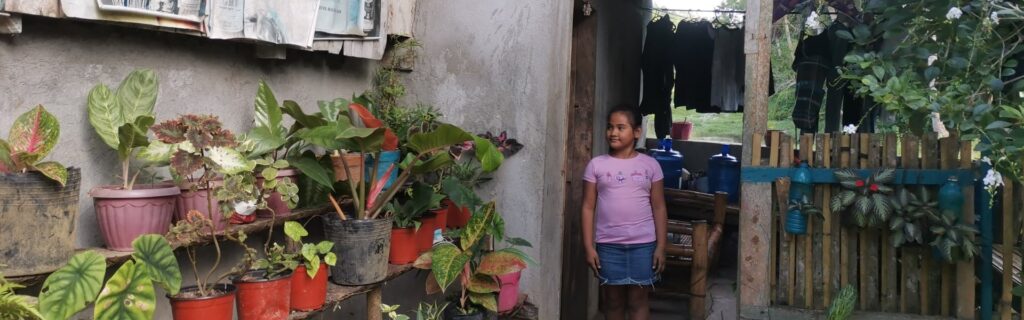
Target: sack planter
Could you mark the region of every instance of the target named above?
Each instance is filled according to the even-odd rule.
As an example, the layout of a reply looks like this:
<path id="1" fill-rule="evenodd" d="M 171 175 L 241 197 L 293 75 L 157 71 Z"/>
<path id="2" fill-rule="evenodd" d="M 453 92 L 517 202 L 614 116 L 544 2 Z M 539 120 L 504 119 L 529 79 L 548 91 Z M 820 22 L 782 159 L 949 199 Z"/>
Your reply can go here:
<path id="1" fill-rule="evenodd" d="M 139 236 L 145 234 L 156 234 L 163 235 L 169 230 L 175 207 L 176 198 L 180 193 L 178 187 L 168 184 L 158 185 L 137 185 L 131 190 L 124 190 L 117 186 L 102 186 L 92 189 L 89 193 L 94 199 L 94 204 L 99 227 L 109 249 L 115 251 L 132 251 L 131 242 Z"/>
<path id="2" fill-rule="evenodd" d="M 252 271 L 232 281 L 238 289 L 237 294 L 238 301 L 237 306 L 238 320 L 268 320 L 287 319 L 290 309 L 291 286 L 293 273 L 283 274 L 270 279 L 263 279 L 261 273 L 265 271 Z M 252 275 L 259 275 L 257 280 L 247 280 L 246 277 Z"/>
<path id="3" fill-rule="evenodd" d="M 69 261 L 74 252 L 74 233 L 78 210 L 80 178 L 80 168 L 69 168 L 65 187 L 37 172 L 6 174 L 0 174 L 0 222 L 0 259 L 5 265 L 3 269 L 5 276 L 17 276 L 38 274 L 58 269 Z"/>
<path id="4" fill-rule="evenodd" d="M 392 219 L 349 219 L 342 221 L 336 214 L 328 214 L 324 224 L 326 238 L 335 244 L 332 250 L 337 257 L 337 264 L 331 268 L 331 281 L 340 285 L 366 285 L 381 282 L 387 277 L 388 269 L 388 258 L 390 250 L 390 232 L 392 224 Z"/>
<path id="5" fill-rule="evenodd" d="M 275 191 L 266 199 L 267 205 L 271 210 L 260 209 L 256 211 L 257 217 L 262 218 L 270 218 L 274 216 L 280 217 L 290 215 L 292 211 L 284 200 L 282 200 L 280 193 Z M 292 183 L 296 183 L 299 171 L 295 169 L 284 169 L 278 171 L 277 180 L 289 179 Z M 263 187 L 263 178 L 258 176 L 257 179 L 257 186 L 261 188 Z"/>
<path id="6" fill-rule="evenodd" d="M 234 285 L 226 284 L 219 284 L 213 287 L 220 291 L 220 294 L 208 297 L 192 298 L 183 297 L 198 291 L 198 287 L 194 286 L 182 288 L 178 295 L 174 296 L 168 296 L 171 305 L 173 318 L 175 320 L 230 320 L 233 318 L 235 298 L 237 289 Z"/>
<path id="7" fill-rule="evenodd" d="M 305 265 L 300 264 L 296 269 L 291 278 L 291 310 L 304 311 L 308 311 L 320 309 L 326 303 L 327 283 L 329 269 L 327 264 L 321 263 L 319 268 L 315 277 L 309 278 Z"/>

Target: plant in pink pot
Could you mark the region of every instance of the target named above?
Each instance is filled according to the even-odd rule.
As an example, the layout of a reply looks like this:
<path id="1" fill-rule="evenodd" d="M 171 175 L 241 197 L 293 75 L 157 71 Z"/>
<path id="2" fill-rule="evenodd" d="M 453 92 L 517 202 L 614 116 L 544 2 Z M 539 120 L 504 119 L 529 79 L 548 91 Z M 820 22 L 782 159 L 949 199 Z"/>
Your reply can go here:
<path id="1" fill-rule="evenodd" d="M 298 201 L 298 188 L 295 183 L 299 172 L 290 166 L 288 159 L 297 157 L 302 146 L 301 141 L 296 135 L 302 124 L 297 124 L 290 130 L 283 125 L 283 114 L 302 109 L 293 101 L 284 100 L 283 105 L 279 104 L 271 88 L 264 81 L 260 81 L 255 102 L 253 128 L 240 139 L 239 149 L 247 158 L 256 162 L 256 183 L 266 204 L 255 212 L 259 217 L 288 216 Z"/>
<path id="2" fill-rule="evenodd" d="M 146 132 L 155 121 L 153 110 L 157 99 L 158 79 L 152 70 L 136 70 L 129 74 L 114 92 L 101 83 L 89 91 L 88 108 L 89 121 L 102 141 L 116 151 L 121 165 L 121 184 L 95 187 L 89 193 L 94 199 L 94 205 L 101 232 L 109 249 L 117 251 L 132 251 L 131 242 L 142 234 L 163 234 L 168 231 L 175 208 L 175 200 L 180 191 L 174 186 L 169 184 L 137 185 L 136 180 L 142 169 L 131 170 L 132 161 L 138 154 L 151 152 L 142 149 L 151 146 Z"/>

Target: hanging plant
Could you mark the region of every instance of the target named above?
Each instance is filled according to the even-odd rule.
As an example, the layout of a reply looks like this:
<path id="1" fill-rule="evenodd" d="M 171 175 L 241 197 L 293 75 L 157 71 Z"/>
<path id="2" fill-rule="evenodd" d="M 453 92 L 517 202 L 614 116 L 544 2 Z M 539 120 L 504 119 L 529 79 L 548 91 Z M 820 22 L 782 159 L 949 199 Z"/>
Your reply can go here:
<path id="1" fill-rule="evenodd" d="M 923 233 L 928 222 L 937 218 L 937 202 L 932 199 L 930 194 L 925 186 L 918 186 L 917 191 L 913 192 L 906 188 L 902 188 L 895 193 L 893 197 L 892 202 L 894 209 L 894 213 L 891 218 L 889 226 L 892 233 L 890 237 L 892 247 L 899 247 L 905 244 L 910 243 L 925 244 Z"/>
<path id="2" fill-rule="evenodd" d="M 929 244 L 934 250 L 937 257 L 942 259 L 948 263 L 952 263 L 956 261 L 972 261 L 973 257 L 978 254 L 978 248 L 971 236 L 977 234 L 978 230 L 974 227 L 970 225 L 958 222 L 954 214 L 949 212 L 944 211 L 933 221 L 929 230 L 932 235 L 932 240 Z"/>
<path id="3" fill-rule="evenodd" d="M 830 207 L 833 212 L 848 214 L 856 226 L 863 228 L 880 226 L 888 221 L 894 210 L 892 202 L 889 196 L 894 190 L 885 184 L 893 182 L 896 172 L 892 169 L 885 169 L 874 174 L 865 180 L 852 170 L 840 170 L 833 172 L 843 190 L 832 197 Z"/>

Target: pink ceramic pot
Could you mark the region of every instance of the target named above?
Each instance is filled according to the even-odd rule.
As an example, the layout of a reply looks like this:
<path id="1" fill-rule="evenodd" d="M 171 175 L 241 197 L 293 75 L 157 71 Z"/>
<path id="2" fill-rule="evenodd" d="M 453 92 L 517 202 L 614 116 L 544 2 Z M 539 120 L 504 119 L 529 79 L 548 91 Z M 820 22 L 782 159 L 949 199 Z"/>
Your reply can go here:
<path id="1" fill-rule="evenodd" d="M 223 217 L 220 208 L 220 202 L 214 198 L 212 204 L 213 214 L 210 214 L 208 199 L 213 196 L 213 191 L 197 186 L 193 189 L 193 183 L 186 182 L 180 185 L 180 195 L 177 200 L 177 210 L 175 214 L 176 220 L 183 220 L 191 210 L 199 211 L 212 220 L 216 230 L 221 231 L 229 224 L 228 219 Z M 223 185 L 222 179 L 209 182 L 213 189 Z"/>
<path id="2" fill-rule="evenodd" d="M 500 284 L 500 290 L 498 298 L 498 309 L 499 313 L 510 311 L 515 308 L 518 302 L 519 290 L 519 284 L 521 276 L 521 271 L 499 276 L 498 277 Z"/>
<path id="3" fill-rule="evenodd" d="M 96 215 L 103 236 L 109 249 L 116 251 L 132 251 L 131 242 L 140 235 L 149 234 L 164 234 L 169 230 L 175 207 L 175 201 L 180 192 L 176 186 L 168 184 L 159 185 L 138 185 L 132 190 L 124 190 L 114 186 L 102 186 L 92 189 L 89 193 L 94 199 Z"/>
<path id="4" fill-rule="evenodd" d="M 256 211 L 257 217 L 262 218 L 269 218 L 276 214 L 278 217 L 290 215 L 291 211 L 286 202 L 281 198 L 281 194 L 273 191 L 267 199 L 267 205 L 272 210 L 266 210 L 262 209 Z M 283 169 L 278 171 L 277 180 L 282 180 L 287 179 L 294 183 L 299 172 L 295 169 Z M 257 185 L 262 188 L 263 178 L 258 176 L 257 181 Z"/>

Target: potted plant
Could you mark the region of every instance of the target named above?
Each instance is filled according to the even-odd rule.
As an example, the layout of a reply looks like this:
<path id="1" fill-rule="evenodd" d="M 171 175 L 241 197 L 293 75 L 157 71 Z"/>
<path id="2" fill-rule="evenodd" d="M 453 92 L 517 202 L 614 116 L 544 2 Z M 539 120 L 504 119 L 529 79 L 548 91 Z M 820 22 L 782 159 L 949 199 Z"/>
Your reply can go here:
<path id="1" fill-rule="evenodd" d="M 275 243 L 265 250 L 265 258 L 255 258 L 255 250 L 248 248 L 242 273 L 233 277 L 233 282 L 238 289 L 237 294 L 237 314 L 239 320 L 274 319 L 285 319 L 289 315 L 291 304 L 291 288 L 293 272 L 299 264 L 296 254 L 287 252 L 283 246 Z"/>
<path id="2" fill-rule="evenodd" d="M 811 214 L 821 217 L 822 211 L 813 205 L 807 195 L 802 195 L 801 199 L 791 199 L 787 209 L 785 227 L 786 232 L 795 235 L 805 235 L 807 231 L 807 219 Z"/>
<path id="3" fill-rule="evenodd" d="M 501 285 L 496 276 L 507 275 L 522 271 L 531 260 L 526 254 L 514 247 L 518 245 L 530 245 L 525 240 L 514 238 L 504 238 L 504 221 L 495 209 L 495 203 L 491 201 L 485 205 L 480 205 L 478 199 L 471 195 L 465 198 L 455 197 L 452 201 L 476 211 L 466 227 L 455 232 L 458 236 L 458 244 L 451 242 L 444 242 L 434 246 L 432 250 L 420 256 L 415 263 L 416 268 L 431 270 L 432 277 L 428 277 L 428 288 L 435 287 L 443 291 L 458 279 L 461 285 L 460 293 L 456 298 L 455 304 L 445 312 L 448 319 L 483 319 L 485 311 L 498 312 L 497 293 L 501 291 Z M 505 241 L 512 246 L 497 250 L 490 250 L 491 241 Z"/>
<path id="4" fill-rule="evenodd" d="M 182 279 L 173 251 L 168 242 L 163 236 L 150 234 L 138 237 L 131 243 L 134 249 L 133 258 L 122 264 L 103 286 L 107 263 L 104 256 L 93 251 L 85 251 L 74 256 L 66 265 L 49 276 L 43 284 L 39 299 L 39 308 L 45 319 L 69 319 L 95 300 L 96 305 L 93 311 L 93 317 L 100 320 L 154 318 L 156 302 L 154 283 L 170 294 L 178 293 Z"/>
<path id="5" fill-rule="evenodd" d="M 291 309 L 302 311 L 316 310 L 322 307 L 326 301 L 328 266 L 334 266 L 337 260 L 336 255 L 331 251 L 334 244 L 329 241 L 322 241 L 316 244 L 308 243 L 302 243 L 302 238 L 308 235 L 308 231 L 300 224 L 294 221 L 286 221 L 284 227 L 284 233 L 293 241 L 301 245 L 300 255 L 303 263 L 298 265 L 292 278 L 291 291 Z"/>
<path id="6" fill-rule="evenodd" d="M 846 213 L 847 220 L 858 227 L 864 228 L 880 226 L 886 224 L 893 212 L 893 204 L 889 196 L 894 190 L 886 184 L 893 182 L 895 178 L 895 171 L 891 169 L 884 169 L 872 175 L 867 179 L 861 178 L 854 170 L 836 170 L 834 174 L 841 186 L 842 190 L 833 196 L 830 201 L 831 211 L 838 213 Z"/>
<path id="7" fill-rule="evenodd" d="M 298 171 L 291 167 L 286 159 L 293 156 L 298 150 L 296 146 L 299 140 L 294 134 L 296 130 L 288 130 L 283 123 L 284 108 L 278 103 L 272 90 L 264 81 L 260 81 L 255 102 L 255 115 L 253 128 L 243 136 L 241 143 L 247 157 L 257 162 L 256 170 L 260 173 L 257 177 L 257 183 L 260 189 L 264 190 L 263 197 L 267 203 L 267 208 L 257 210 L 257 215 L 261 217 L 282 216 L 289 215 L 297 203 L 297 188 L 295 184 Z M 294 102 L 285 100 L 284 105 L 293 105 L 298 108 Z M 268 184 L 263 181 L 273 181 Z"/>
<path id="8" fill-rule="evenodd" d="M 430 186 L 420 183 L 416 183 L 407 191 L 409 199 L 402 203 L 397 197 L 384 207 L 385 216 L 390 216 L 395 223 L 391 231 L 391 249 L 389 255 L 389 263 L 398 265 L 412 263 L 424 250 L 423 238 L 419 235 L 421 231 L 426 237 L 426 250 L 432 245 L 433 232 L 426 230 L 422 221 L 418 219 L 428 208 L 439 203 L 443 196 L 435 193 Z"/>
<path id="9" fill-rule="evenodd" d="M 147 131 L 154 122 L 153 109 L 157 100 L 158 79 L 152 70 L 136 70 L 129 74 L 113 93 L 105 84 L 99 84 L 90 91 L 88 99 L 88 111 L 90 123 L 104 143 L 115 150 L 121 163 L 121 185 L 95 187 L 89 193 L 94 199 L 94 204 L 100 228 L 109 249 L 117 251 L 131 251 L 131 242 L 141 234 L 163 234 L 168 231 L 175 208 L 175 199 L 180 192 L 175 186 L 161 184 L 153 185 L 136 185 L 136 180 L 141 170 L 131 171 L 131 162 L 138 149 L 149 146 Z"/>
<path id="10" fill-rule="evenodd" d="M 497 170 L 505 160 L 519 152 L 523 147 L 517 140 L 508 137 L 507 132 L 503 132 L 497 135 L 488 132 L 478 135 L 476 139 L 453 147 L 451 152 L 456 159 L 455 164 L 445 169 L 444 176 L 454 178 L 467 188 L 472 189 L 487 181 L 493 179 L 488 175 Z M 447 224 L 449 228 L 460 228 L 466 225 L 470 218 L 470 208 L 456 206 L 451 200 L 446 201 L 449 210 Z M 477 149 L 477 140 L 486 141 L 491 143 Z"/>
<path id="11" fill-rule="evenodd" d="M 177 222 L 167 235 L 168 239 L 176 242 L 189 243 L 204 239 L 210 239 L 215 249 L 214 262 L 205 273 L 201 273 L 198 267 L 197 246 L 188 246 L 184 248 L 195 278 L 196 285 L 183 288 L 176 294 L 168 293 L 174 319 L 179 320 L 203 319 L 228 320 L 233 319 L 235 299 L 237 287 L 231 284 L 220 283 L 222 280 L 245 271 L 248 267 L 237 267 L 217 278 L 212 278 L 221 262 L 222 256 L 221 240 L 218 239 L 218 233 L 213 221 L 206 214 L 193 210 L 186 214 L 184 218 Z M 228 240 L 241 244 L 249 252 L 249 248 L 243 245 L 247 235 L 240 231 L 236 233 L 229 233 L 222 235 Z"/>
<path id="12" fill-rule="evenodd" d="M 6 141 L 0 138 L 0 199 L 5 199 L 5 205 L 0 206 L 0 213 L 4 226 L 0 235 L 0 259 L 5 264 L 3 268 L 8 276 L 16 276 L 42 273 L 59 267 L 68 261 L 74 252 L 74 226 L 77 218 L 80 177 L 80 171 L 76 168 L 66 169 L 62 164 L 52 161 L 41 161 L 55 148 L 60 132 L 59 121 L 40 105 L 15 118 Z"/>
<path id="13" fill-rule="evenodd" d="M 448 305 L 447 303 L 443 304 L 420 302 L 414 314 L 415 318 L 410 318 L 409 316 L 398 313 L 399 305 L 393 305 L 381 304 L 381 310 L 383 314 L 388 316 L 392 320 L 408 320 L 412 319 L 419 320 L 441 320 L 444 311 Z"/>
<path id="14" fill-rule="evenodd" d="M 13 282 L 7 281 L 4 277 L 3 273 L 0 273 L 0 307 L 0 319 L 45 320 L 38 308 L 36 298 L 34 297 L 19 295 L 14 291 L 25 287 Z"/>

